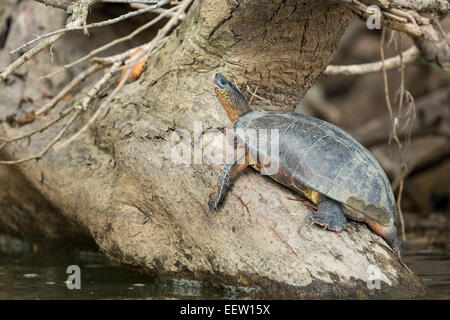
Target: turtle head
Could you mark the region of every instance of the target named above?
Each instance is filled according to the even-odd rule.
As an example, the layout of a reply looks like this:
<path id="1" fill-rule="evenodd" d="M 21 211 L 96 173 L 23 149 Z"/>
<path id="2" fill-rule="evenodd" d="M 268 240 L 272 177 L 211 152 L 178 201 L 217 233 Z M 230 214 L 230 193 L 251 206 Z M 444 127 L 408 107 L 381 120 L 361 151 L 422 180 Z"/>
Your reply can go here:
<path id="1" fill-rule="evenodd" d="M 217 73 L 214 80 L 215 86 L 215 90 L 218 98 L 221 104 L 227 113 L 228 116 L 233 123 L 235 123 L 239 117 L 248 112 L 251 111 L 245 98 L 235 86 L 221 74 Z"/>

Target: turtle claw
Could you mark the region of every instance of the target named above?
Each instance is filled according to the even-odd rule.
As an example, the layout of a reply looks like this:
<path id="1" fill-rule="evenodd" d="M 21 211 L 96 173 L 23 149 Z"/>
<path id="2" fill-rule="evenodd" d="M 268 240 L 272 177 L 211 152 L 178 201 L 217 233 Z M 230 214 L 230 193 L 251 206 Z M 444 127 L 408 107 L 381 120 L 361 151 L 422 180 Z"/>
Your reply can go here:
<path id="1" fill-rule="evenodd" d="M 215 193 L 211 193 L 209 197 L 208 206 L 210 211 L 213 212 L 217 209 L 217 206 L 219 201 L 217 201 L 217 197 Z"/>
<path id="2" fill-rule="evenodd" d="M 334 216 L 327 215 L 323 213 L 315 212 L 311 212 L 307 217 L 313 221 L 310 225 L 316 224 L 322 226 L 324 230 L 329 230 L 337 232 L 341 232 L 345 227 L 346 223 L 342 223 L 341 221 L 336 220 Z"/>
<path id="3" fill-rule="evenodd" d="M 208 205 L 210 212 L 214 212 L 216 208 L 212 202 L 213 201 L 209 201 L 208 204 Z"/>
<path id="4" fill-rule="evenodd" d="M 219 178 L 219 182 L 218 186 L 217 191 L 210 194 L 208 203 L 209 209 L 212 213 L 216 210 L 218 206 L 224 199 L 229 187 L 231 186 L 232 172 L 233 165 L 226 165 L 222 170 L 220 175 Z"/>

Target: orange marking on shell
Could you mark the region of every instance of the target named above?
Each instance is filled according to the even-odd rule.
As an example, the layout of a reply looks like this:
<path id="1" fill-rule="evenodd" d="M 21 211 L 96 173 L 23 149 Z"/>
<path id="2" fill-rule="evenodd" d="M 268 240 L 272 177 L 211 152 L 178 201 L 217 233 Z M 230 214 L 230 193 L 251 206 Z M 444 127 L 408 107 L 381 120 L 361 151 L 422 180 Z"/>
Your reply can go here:
<path id="1" fill-rule="evenodd" d="M 215 86 L 215 90 L 219 101 L 227 113 L 228 116 L 233 123 L 233 124 L 237 121 L 238 117 L 236 110 L 226 99 L 223 94 L 222 90 L 216 87 Z"/>

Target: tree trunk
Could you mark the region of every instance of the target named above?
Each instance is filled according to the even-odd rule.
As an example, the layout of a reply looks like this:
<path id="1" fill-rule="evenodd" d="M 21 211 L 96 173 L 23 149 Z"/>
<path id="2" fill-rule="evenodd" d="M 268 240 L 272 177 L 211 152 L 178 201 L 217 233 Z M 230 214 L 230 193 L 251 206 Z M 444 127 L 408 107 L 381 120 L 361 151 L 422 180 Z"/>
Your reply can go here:
<path id="1" fill-rule="evenodd" d="M 208 195 L 216 188 L 220 166 L 205 164 L 176 164 L 171 154 L 177 146 L 173 136 L 188 129 L 192 137 L 191 147 L 217 143 L 218 138 L 200 140 L 192 133 L 195 121 L 201 121 L 203 133 L 232 126 L 214 94 L 213 81 L 216 71 L 235 80 L 244 94 L 247 86 L 269 102 L 253 97 L 252 107 L 292 109 L 326 67 L 351 17 L 350 11 L 323 1 L 263 0 L 236 1 L 216 0 L 195 1 L 182 25 L 174 31 L 163 46 L 148 60 L 144 74 L 135 82 L 125 85 L 108 110 L 83 137 L 60 152 L 52 151 L 41 160 L 1 169 L 0 220 L 3 230 L 24 234 L 19 228 L 25 225 L 28 217 L 40 215 L 32 229 L 24 227 L 26 233 L 52 237 L 65 237 L 69 234 L 90 236 L 111 259 L 159 275 L 191 278 L 226 284 L 256 288 L 265 296 L 308 297 L 365 297 L 410 296 L 423 293 L 423 287 L 415 276 L 402 266 L 384 241 L 362 224 L 351 222 L 342 234 L 325 231 L 304 221 L 308 210 L 301 202 L 288 200 L 294 193 L 249 168 L 236 182 L 221 207 L 215 214 L 208 211 Z M 44 90 L 36 65 L 29 64 L 20 69 L 28 72 L 25 78 L 16 78 L 3 89 L 0 99 L 2 115 L 16 114 L 19 93 Z M 1 159 L 14 159 L 37 152 L 50 140 L 60 127 L 56 126 L 33 139 L 29 145 L 24 141 L 0 151 Z M 6 122 L 0 123 L 2 135 L 10 137 L 43 125 L 38 121 L 23 128 L 11 128 Z M 43 16 L 49 9 L 39 5 L 27 3 L 19 6 L 14 16 L 19 17 L 27 10 L 36 10 Z M 374 266 L 380 270 L 381 289 L 368 289 L 367 284 Z M 96 109 L 103 98 L 98 98 L 83 118 L 79 119 L 69 134 L 76 132 Z M 7 65 L 7 52 L 17 41 L 9 37 L 2 54 L 1 65 Z M 68 36 L 60 52 L 68 52 L 76 46 Z M 23 185 L 27 185 L 35 196 L 22 199 Z M 11 223 L 11 212 L 23 215 L 19 222 Z M 19 28 L 19 18 L 14 18 L 10 29 Z M 22 180 L 16 183 L 2 178 L 7 175 Z M 10 201 L 25 202 L 22 206 L 12 205 Z M 50 63 L 47 56 L 38 63 Z M 65 225 L 60 223 L 61 218 L 69 222 Z M 8 212 L 10 206 L 20 209 Z M 30 30 L 38 27 L 29 25 Z"/>

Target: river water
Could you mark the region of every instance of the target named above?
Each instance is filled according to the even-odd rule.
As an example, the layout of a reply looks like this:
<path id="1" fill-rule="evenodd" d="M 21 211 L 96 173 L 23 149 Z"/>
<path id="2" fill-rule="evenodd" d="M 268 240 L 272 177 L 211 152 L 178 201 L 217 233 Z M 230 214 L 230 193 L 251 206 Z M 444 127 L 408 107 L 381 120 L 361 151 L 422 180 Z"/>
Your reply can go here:
<path id="1" fill-rule="evenodd" d="M 69 250 L 49 245 L 30 244 L 10 237 L 0 235 L 0 299 L 174 299 L 225 299 L 248 298 L 232 288 L 220 288 L 206 287 L 195 281 L 166 279 L 147 275 L 122 267 L 111 261 L 102 253 L 88 250 Z M 410 268 L 429 288 L 428 296 L 418 297 L 424 299 L 450 299 L 450 256 L 439 255 L 432 251 L 418 251 L 414 252 L 405 252 L 403 260 Z M 66 281 L 72 272 L 66 274 L 67 268 L 71 265 L 79 266 L 81 271 L 81 290 L 69 290 Z"/>

